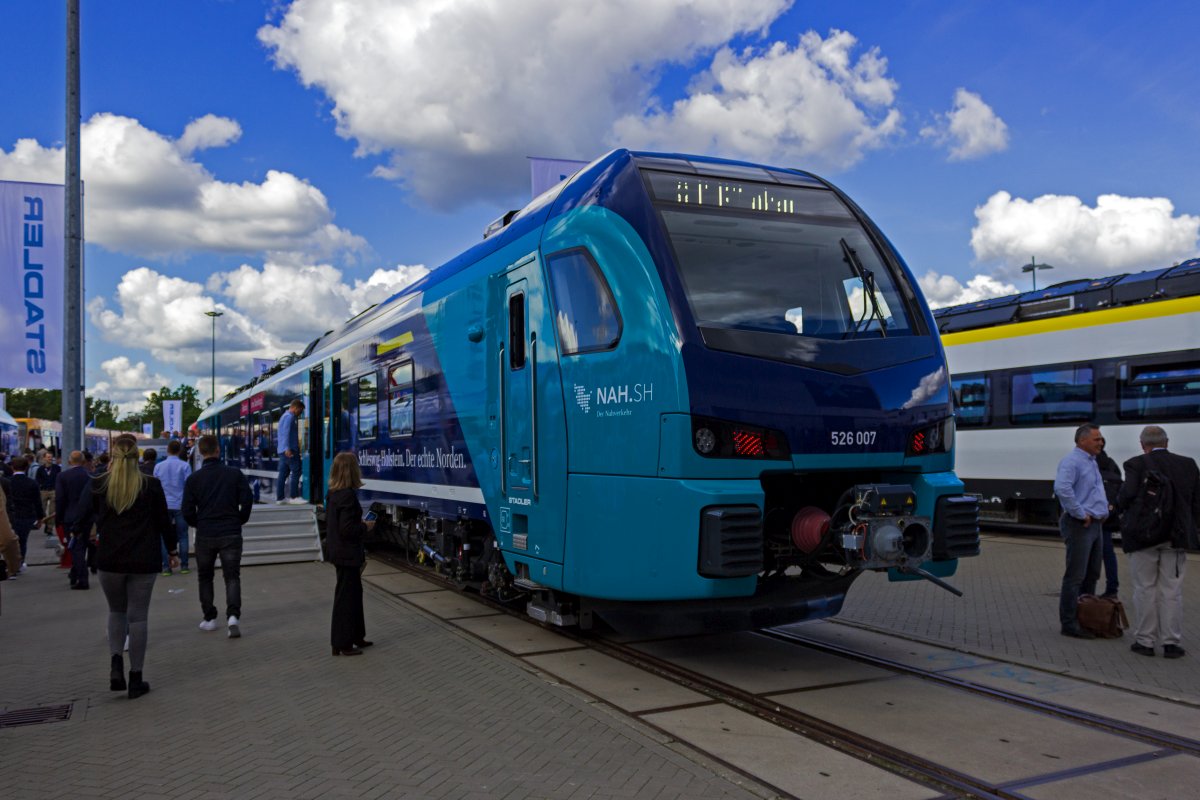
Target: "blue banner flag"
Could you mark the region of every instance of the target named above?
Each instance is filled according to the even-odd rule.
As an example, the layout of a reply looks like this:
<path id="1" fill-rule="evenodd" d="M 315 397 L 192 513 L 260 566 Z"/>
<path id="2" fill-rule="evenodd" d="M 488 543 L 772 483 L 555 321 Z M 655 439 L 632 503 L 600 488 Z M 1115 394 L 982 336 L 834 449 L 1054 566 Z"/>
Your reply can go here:
<path id="1" fill-rule="evenodd" d="M 0 343 L 0 386 L 20 388 L 61 389 L 63 349 L 64 189 L 61 185 L 0 181 Z"/>

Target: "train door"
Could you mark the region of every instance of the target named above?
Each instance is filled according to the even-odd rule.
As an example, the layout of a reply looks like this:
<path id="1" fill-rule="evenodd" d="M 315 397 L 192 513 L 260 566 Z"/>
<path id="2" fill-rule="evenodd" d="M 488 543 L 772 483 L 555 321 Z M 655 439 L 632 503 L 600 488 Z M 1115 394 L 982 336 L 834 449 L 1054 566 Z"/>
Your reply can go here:
<path id="1" fill-rule="evenodd" d="M 324 426 L 326 417 L 324 408 L 325 403 L 324 371 L 323 366 L 318 366 L 310 371 L 309 406 L 306 411 L 309 421 L 308 444 L 308 485 L 310 494 L 309 501 L 314 504 L 323 502 L 325 492 L 324 483 Z"/>
<path id="2" fill-rule="evenodd" d="M 503 328 L 495 331 L 499 346 L 497 365 L 500 378 L 502 505 L 498 526 L 502 545 L 540 560 L 563 563 L 566 490 L 566 447 L 561 384 L 551 317 L 536 256 L 530 256 L 507 273 L 503 282 Z M 532 564 L 530 578 L 553 585 L 550 573 Z"/>

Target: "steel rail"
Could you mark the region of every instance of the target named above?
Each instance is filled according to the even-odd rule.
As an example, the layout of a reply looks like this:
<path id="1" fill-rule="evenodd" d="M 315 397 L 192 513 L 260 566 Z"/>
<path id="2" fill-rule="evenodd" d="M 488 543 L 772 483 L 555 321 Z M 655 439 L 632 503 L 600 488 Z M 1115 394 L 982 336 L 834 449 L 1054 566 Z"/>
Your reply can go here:
<path id="1" fill-rule="evenodd" d="M 759 630 L 757 634 L 774 640 L 794 643 L 804 647 L 964 691 L 1103 731 L 1194 756 L 1200 756 L 1200 740 L 1156 730 L 1132 723 L 1025 696 L 1018 693 L 979 684 L 961 677 L 935 672 L 884 657 L 865 654 L 847 647 L 814 640 L 796 633 L 775 629 Z"/>

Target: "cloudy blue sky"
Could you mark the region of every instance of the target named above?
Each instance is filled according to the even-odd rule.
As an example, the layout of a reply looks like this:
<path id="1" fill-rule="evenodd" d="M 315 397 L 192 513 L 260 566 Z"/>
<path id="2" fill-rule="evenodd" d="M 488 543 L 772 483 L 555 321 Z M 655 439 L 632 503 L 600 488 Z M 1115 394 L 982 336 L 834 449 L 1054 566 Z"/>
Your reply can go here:
<path id="1" fill-rule="evenodd" d="M 528 155 L 589 160 L 614 147 L 709 153 L 813 170 L 846 189 L 897 244 L 935 306 L 1028 288 L 1019 268 L 1033 257 L 1056 266 L 1040 282 L 1165 266 L 1197 255 L 1200 235 L 1200 94 L 1194 41 L 1200 6 L 1162 2 L 805 2 L 798 0 L 264 0 L 82 0 L 83 173 L 86 184 L 87 387 L 133 410 L 147 390 L 184 381 L 208 387 L 211 307 L 225 311 L 218 328 L 218 391 L 246 381 L 254 358 L 290 351 L 479 240 L 484 224 L 529 199 Z M 64 2 L 4 3 L 0 180 L 61 181 L 64 132 Z"/>

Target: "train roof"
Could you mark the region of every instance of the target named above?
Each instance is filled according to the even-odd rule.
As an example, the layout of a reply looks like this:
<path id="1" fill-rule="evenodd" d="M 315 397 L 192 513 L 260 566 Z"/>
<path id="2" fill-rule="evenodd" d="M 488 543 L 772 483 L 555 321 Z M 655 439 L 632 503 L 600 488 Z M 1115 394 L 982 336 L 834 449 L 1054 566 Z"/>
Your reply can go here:
<path id="1" fill-rule="evenodd" d="M 1170 267 L 1093 279 L 1081 279 L 1061 282 L 1039 290 L 935 309 L 933 313 L 939 332 L 946 334 L 1036 319 L 1082 313 L 1115 307 L 1200 295 L 1200 257 Z"/>

